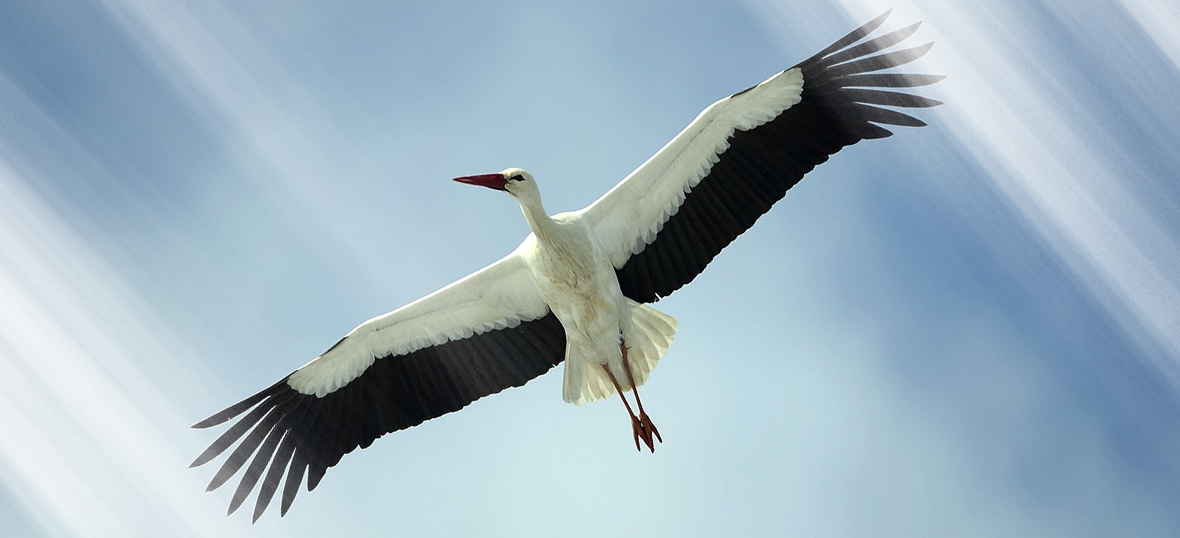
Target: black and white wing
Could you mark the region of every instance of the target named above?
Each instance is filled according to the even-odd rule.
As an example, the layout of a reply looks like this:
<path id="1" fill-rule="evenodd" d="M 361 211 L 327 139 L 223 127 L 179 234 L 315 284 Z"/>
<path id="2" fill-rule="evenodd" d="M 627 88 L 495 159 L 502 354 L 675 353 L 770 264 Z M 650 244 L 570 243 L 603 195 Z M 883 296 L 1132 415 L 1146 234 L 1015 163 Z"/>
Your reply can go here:
<path id="1" fill-rule="evenodd" d="M 204 465 L 240 441 L 209 484 L 208 491 L 220 487 L 248 463 L 228 510 L 233 513 L 257 485 L 259 489 L 253 517 L 257 520 L 282 485 L 281 513 L 285 515 L 306 473 L 309 492 L 318 485 L 326 469 L 336 464 L 345 453 L 368 446 L 378 437 L 457 410 L 482 397 L 523 384 L 551 369 L 564 359 L 565 338 L 563 329 L 542 298 L 524 256 L 533 236 L 510 256 L 411 304 L 360 325 L 329 350 L 274 385 L 193 426 L 200 429 L 215 426 L 246 413 L 193 462 L 192 466 Z"/>
<path id="2" fill-rule="evenodd" d="M 879 125 L 924 126 L 922 121 L 887 107 L 933 107 L 942 103 L 931 99 L 884 89 L 922 86 L 936 83 L 942 76 L 878 72 L 910 62 L 924 55 L 933 44 L 885 52 L 914 33 L 920 23 L 856 44 L 885 22 L 888 11 L 808 59 L 751 88 L 714 103 L 662 149 L 601 198 L 578 213 L 594 231 L 614 265 L 624 295 L 639 302 L 653 302 L 692 281 L 717 254 L 783 197 L 807 173 L 844 147 L 862 140 L 888 137 L 893 133 Z"/>

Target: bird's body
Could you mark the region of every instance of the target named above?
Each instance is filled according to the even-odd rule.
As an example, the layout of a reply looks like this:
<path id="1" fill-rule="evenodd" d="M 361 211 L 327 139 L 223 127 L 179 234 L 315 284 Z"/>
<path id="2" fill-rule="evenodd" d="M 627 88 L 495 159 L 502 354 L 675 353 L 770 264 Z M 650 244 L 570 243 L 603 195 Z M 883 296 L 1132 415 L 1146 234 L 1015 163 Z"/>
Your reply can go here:
<path id="1" fill-rule="evenodd" d="M 281 487 L 282 513 L 286 512 L 306 474 L 309 491 L 343 455 L 381 436 L 457 410 L 484 396 L 525 383 L 564 361 L 563 400 L 579 405 L 619 393 L 630 415 L 636 446 L 663 441 L 639 399 L 638 389 L 667 351 L 677 329 L 676 320 L 646 305 L 692 281 L 723 248 L 748 228 L 810 170 L 846 145 L 892 134 L 878 124 L 922 126 L 921 120 L 881 106 L 930 108 L 940 102 L 880 88 L 905 88 L 932 84 L 942 77 L 878 72 L 922 57 L 930 44 L 876 55 L 914 33 L 917 24 L 854 45 L 884 22 L 888 12 L 796 66 L 711 105 L 668 144 L 598 200 L 582 210 L 548 216 L 534 177 L 517 168 L 455 180 L 505 191 L 518 201 L 532 232 L 510 255 L 413 303 L 363 323 L 322 354 L 269 388 L 195 425 L 201 429 L 244 415 L 192 463 L 201 466 L 239 442 L 208 486 L 218 488 L 245 466 L 246 470 L 229 506 L 232 513 L 260 483 L 254 515 L 257 519 Z M 623 392 L 632 391 L 639 412 L 633 412 Z"/>
<path id="2" fill-rule="evenodd" d="M 586 366 L 566 368 L 566 378 L 563 384 L 563 398 L 569 402 L 581 403 L 587 399 L 580 397 L 583 383 L 571 375 L 587 366 L 609 367 L 617 377 L 623 376 L 621 347 L 632 328 L 630 311 L 619 286 L 612 266 L 581 221 L 565 214 L 544 224 L 542 230 L 534 229 L 535 238 L 533 251 L 526 257 L 547 304 L 565 329 L 567 348 L 565 362 L 571 365 L 571 359 L 583 361 Z"/>
<path id="3" fill-rule="evenodd" d="M 614 265 L 610 262 L 609 247 L 601 243 L 584 212 L 563 213 L 551 217 L 545 212 L 536 182 L 529 172 L 512 167 L 497 174 L 458 178 L 459 181 L 505 190 L 518 200 L 532 232 L 514 253 L 528 268 L 533 278 L 521 286 L 532 286 L 564 329 L 565 338 L 563 400 L 579 405 L 608 396 L 618 390 L 630 390 L 643 384 L 654 365 L 666 352 L 676 328 L 675 319 L 627 298 L 622 292 Z"/>
<path id="4" fill-rule="evenodd" d="M 525 256 L 545 301 L 565 329 L 567 345 L 567 359 L 573 354 L 599 365 L 611 364 L 621 373 L 621 354 L 618 347 L 622 342 L 624 329 L 630 331 L 630 319 L 613 268 L 582 222 L 569 213 L 552 218 L 545 216 L 529 220 L 535 238 L 529 244 L 532 248 Z"/>

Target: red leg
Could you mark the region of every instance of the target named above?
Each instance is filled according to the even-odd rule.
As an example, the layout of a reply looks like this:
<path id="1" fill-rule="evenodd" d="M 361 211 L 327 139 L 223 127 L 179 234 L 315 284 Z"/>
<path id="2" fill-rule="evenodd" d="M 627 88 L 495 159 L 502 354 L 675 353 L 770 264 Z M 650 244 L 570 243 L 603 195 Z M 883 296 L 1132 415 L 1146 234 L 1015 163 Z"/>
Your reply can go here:
<path id="1" fill-rule="evenodd" d="M 638 393 L 638 389 L 633 377 L 631 369 L 629 365 L 627 348 L 624 343 L 620 345 L 623 360 L 623 364 L 634 394 L 639 412 L 639 421 L 646 431 L 645 440 L 651 450 L 654 452 L 654 443 L 652 440 L 652 433 L 662 444 L 662 438 L 649 416 L 645 413 Z"/>
<path id="2" fill-rule="evenodd" d="M 621 388 L 613 374 L 610 370 L 608 365 L 602 365 L 604 369 L 616 390 L 621 400 L 622 400 L 631 419 L 634 439 L 637 450 L 641 451 L 639 441 L 642 436 L 646 445 L 648 445 L 649 449 L 654 451 L 650 438 L 650 434 L 646 434 L 641 421 L 633 412 L 628 401 L 627 401 Z"/>

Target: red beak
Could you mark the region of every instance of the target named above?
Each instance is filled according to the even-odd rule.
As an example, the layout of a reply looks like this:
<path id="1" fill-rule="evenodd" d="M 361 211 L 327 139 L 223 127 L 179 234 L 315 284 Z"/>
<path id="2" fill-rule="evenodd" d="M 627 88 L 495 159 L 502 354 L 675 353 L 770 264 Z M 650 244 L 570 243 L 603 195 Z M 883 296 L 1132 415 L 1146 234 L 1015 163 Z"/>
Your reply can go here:
<path id="1" fill-rule="evenodd" d="M 500 173 L 487 174 L 457 177 L 453 179 L 455 181 L 467 184 L 482 186 L 498 190 L 506 190 L 507 179 Z"/>

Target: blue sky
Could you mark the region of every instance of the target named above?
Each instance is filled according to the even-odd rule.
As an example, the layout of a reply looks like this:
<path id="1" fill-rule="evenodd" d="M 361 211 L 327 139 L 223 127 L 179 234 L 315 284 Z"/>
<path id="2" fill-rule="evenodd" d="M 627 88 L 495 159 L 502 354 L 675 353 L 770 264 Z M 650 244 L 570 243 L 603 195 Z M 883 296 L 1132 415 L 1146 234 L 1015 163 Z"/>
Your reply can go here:
<path id="1" fill-rule="evenodd" d="M 15 0 L 0 5 L 0 432 L 0 536 L 320 536 L 324 535 L 637 536 L 1173 536 L 1180 533 L 1180 362 L 1180 184 L 1180 104 L 1180 9 L 1163 0 L 939 2 L 934 0 L 809 2 L 385 3 Z M 931 125 L 846 149 L 811 174 L 695 282 L 658 305 L 681 322 L 677 340 L 647 385 L 643 397 L 665 440 L 654 455 L 635 453 L 622 407 L 614 400 L 578 408 L 561 402 L 558 372 L 350 454 L 281 519 L 275 509 L 252 527 L 246 512 L 223 517 L 232 489 L 203 493 L 213 469 L 185 467 L 217 434 L 187 426 L 290 373 L 365 319 L 407 303 L 496 259 L 517 245 L 528 229 L 511 199 L 449 182 L 451 177 L 521 166 L 534 172 L 551 212 L 582 208 L 654 152 L 709 103 L 797 62 L 891 6 L 890 29 L 925 20 L 914 41 L 938 43 L 917 68 L 949 77 L 922 92 L 948 104 L 919 114 Z"/>

